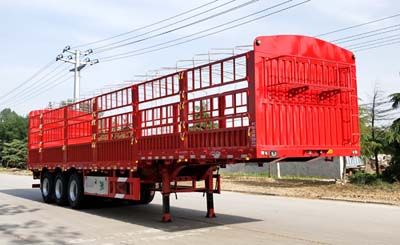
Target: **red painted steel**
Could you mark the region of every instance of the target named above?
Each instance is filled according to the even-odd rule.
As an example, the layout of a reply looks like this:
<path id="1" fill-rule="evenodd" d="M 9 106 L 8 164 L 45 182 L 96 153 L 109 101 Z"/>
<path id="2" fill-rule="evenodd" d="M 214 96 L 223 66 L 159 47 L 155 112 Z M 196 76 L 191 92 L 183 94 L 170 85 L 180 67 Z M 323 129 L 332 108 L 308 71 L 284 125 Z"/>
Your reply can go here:
<path id="1" fill-rule="evenodd" d="M 282 158 L 304 158 L 323 156 L 359 155 L 359 132 L 355 61 L 352 53 L 335 45 L 315 38 L 294 35 L 261 37 L 256 38 L 252 51 L 124 88 L 56 109 L 34 111 L 29 114 L 29 168 L 34 170 L 62 168 L 91 169 L 135 169 L 149 165 L 154 161 L 163 161 L 222 164 L 249 161 L 269 161 Z"/>

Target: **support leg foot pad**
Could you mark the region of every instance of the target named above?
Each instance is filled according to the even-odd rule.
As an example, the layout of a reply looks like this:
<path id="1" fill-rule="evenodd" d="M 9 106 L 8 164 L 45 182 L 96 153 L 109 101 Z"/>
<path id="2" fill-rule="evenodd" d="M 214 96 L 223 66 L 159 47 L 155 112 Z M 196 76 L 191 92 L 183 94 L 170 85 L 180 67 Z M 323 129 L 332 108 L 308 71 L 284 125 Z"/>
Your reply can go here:
<path id="1" fill-rule="evenodd" d="M 216 218 L 216 215 L 214 209 L 209 209 L 207 212 L 206 218 Z"/>
<path id="2" fill-rule="evenodd" d="M 172 222 L 172 219 L 170 214 L 168 213 L 164 214 L 163 214 L 161 222 L 162 221 L 164 223 Z"/>

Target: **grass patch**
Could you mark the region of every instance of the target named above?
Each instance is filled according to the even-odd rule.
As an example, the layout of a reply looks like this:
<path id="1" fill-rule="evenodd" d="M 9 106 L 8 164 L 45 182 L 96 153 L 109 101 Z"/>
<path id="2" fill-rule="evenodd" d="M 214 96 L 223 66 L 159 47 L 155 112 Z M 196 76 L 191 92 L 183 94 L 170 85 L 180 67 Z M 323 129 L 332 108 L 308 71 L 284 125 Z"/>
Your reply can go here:
<path id="1" fill-rule="evenodd" d="M 385 177 L 379 176 L 375 175 L 377 174 L 373 174 L 367 173 L 359 172 L 349 177 L 349 179 L 350 183 L 359 186 L 369 186 L 374 187 L 389 188 L 389 189 L 393 187 L 393 186 L 397 186 L 396 183 L 392 183 L 388 182 Z"/>

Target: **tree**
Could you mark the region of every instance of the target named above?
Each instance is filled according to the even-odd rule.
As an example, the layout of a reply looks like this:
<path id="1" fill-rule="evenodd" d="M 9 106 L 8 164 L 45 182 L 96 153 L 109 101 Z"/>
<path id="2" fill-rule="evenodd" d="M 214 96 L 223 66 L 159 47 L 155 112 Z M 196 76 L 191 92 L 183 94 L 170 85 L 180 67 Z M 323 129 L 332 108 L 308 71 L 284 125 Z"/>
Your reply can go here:
<path id="1" fill-rule="evenodd" d="M 13 139 L 12 141 L 8 143 L 4 143 L 4 145 L 1 153 L 2 155 L 2 159 L 4 167 L 23 168 L 26 166 L 27 154 L 27 149 L 26 144 L 23 140 Z"/>
<path id="2" fill-rule="evenodd" d="M 398 109 L 400 106 L 400 93 L 393 93 L 395 94 L 391 94 L 390 97 L 390 102 L 392 102 L 392 108 L 394 109 Z"/>
<path id="3" fill-rule="evenodd" d="M 375 166 L 377 176 L 380 174 L 378 155 L 383 152 L 387 144 L 386 130 L 383 126 L 383 122 L 387 122 L 390 118 L 390 113 L 393 109 L 388 107 L 388 99 L 383 94 L 382 90 L 381 91 L 376 85 L 371 98 L 371 102 L 364 105 L 364 108 L 360 111 L 364 113 L 361 117 L 366 124 L 365 132 L 361 132 L 362 134 L 361 138 L 364 156 L 368 157 L 373 159 Z"/>
<path id="4" fill-rule="evenodd" d="M 26 117 L 19 116 L 19 115 L 10 109 L 6 108 L 0 112 L 0 161 L 1 163 L 3 149 L 5 144 L 12 142 L 15 138 L 22 141 L 26 141 L 27 135 L 27 128 L 28 122 Z"/>
<path id="5" fill-rule="evenodd" d="M 15 112 L 8 108 L 3 110 L 0 113 L 0 139 L 4 142 L 9 142 L 13 140 L 14 139 L 25 139 L 27 135 L 27 124 L 28 126 L 27 118 L 25 117 L 20 116 Z"/>
<path id="6" fill-rule="evenodd" d="M 394 158 L 395 164 L 400 164 L 400 118 L 398 118 L 394 120 L 389 128 L 387 136 L 388 141 L 390 145 L 391 152 Z M 395 93 L 390 95 L 390 101 L 392 104 L 392 108 L 395 109 L 399 109 L 400 107 L 400 93 Z"/>

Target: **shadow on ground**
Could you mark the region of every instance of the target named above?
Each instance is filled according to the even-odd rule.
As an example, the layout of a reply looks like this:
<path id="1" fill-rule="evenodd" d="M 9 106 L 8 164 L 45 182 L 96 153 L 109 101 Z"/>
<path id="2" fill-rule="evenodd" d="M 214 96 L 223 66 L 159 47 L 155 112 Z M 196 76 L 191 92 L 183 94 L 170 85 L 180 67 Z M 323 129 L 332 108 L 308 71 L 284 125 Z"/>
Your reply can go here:
<path id="1" fill-rule="evenodd" d="M 74 232 L 68 231 L 67 227 L 54 225 L 52 224 L 47 224 L 41 221 L 35 220 L 24 221 L 22 224 L 10 224 L 4 223 L 0 220 L 0 232 L 1 236 L 0 239 L 10 238 L 5 242 L 8 244 L 66 244 L 65 240 L 70 240 L 80 236 L 81 234 L 78 232 Z"/>
<path id="2" fill-rule="evenodd" d="M 164 223 L 160 222 L 162 206 L 158 204 L 138 205 L 130 205 L 125 202 L 108 200 L 100 198 L 90 201 L 88 207 L 84 209 L 76 211 L 124 222 L 131 224 L 143 226 L 169 232 L 173 232 L 215 227 L 227 225 L 244 223 L 262 221 L 260 220 L 241 216 L 222 214 L 217 214 L 217 218 L 213 219 L 209 219 L 205 218 L 205 211 L 201 211 L 192 209 L 175 207 L 171 206 L 171 213 L 173 217 L 173 223 Z M 40 191 L 37 189 L 9 189 L 7 190 L 0 190 L 1 193 L 33 201 L 42 202 Z M 15 209 L 15 213 L 22 210 L 24 209 Z M 11 213 L 14 211 L 6 211 Z"/>

